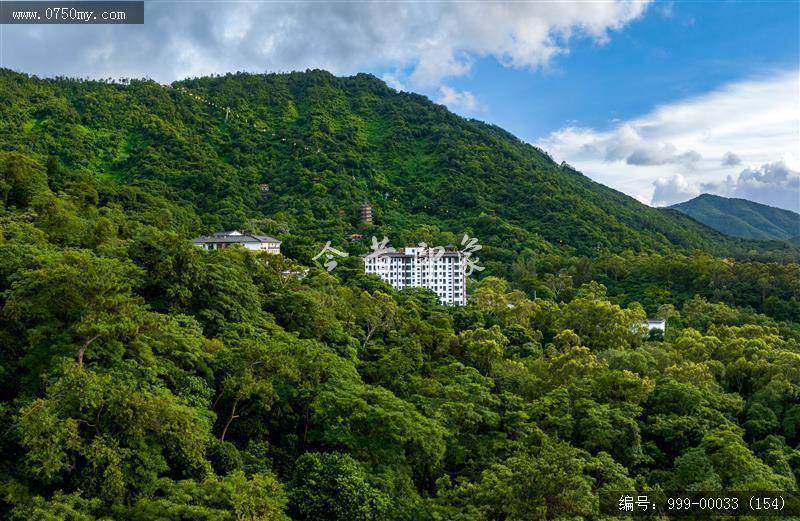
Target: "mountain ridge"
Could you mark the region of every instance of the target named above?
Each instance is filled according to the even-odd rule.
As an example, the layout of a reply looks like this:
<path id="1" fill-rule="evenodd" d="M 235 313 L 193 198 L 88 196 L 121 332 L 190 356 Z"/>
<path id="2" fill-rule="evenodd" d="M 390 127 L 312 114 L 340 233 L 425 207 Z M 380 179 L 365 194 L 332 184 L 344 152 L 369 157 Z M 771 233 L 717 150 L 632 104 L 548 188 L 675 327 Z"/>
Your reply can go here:
<path id="1" fill-rule="evenodd" d="M 787 210 L 739 198 L 728 198 L 711 194 L 703 194 L 686 202 L 676 204 L 668 207 L 682 212 L 692 217 L 698 221 L 726 234 L 749 239 L 766 240 L 781 240 L 794 241 L 800 234 L 800 214 Z"/>
<path id="2" fill-rule="evenodd" d="M 270 220 L 262 231 L 343 244 L 350 232 L 362 231 L 389 236 L 394 244 L 430 241 L 452 242 L 466 232 L 483 240 L 484 258 L 498 269 L 512 261 L 514 253 L 526 249 L 544 252 L 565 250 L 588 256 L 600 250 L 650 252 L 703 250 L 721 256 L 745 256 L 764 253 L 797 257 L 797 249 L 776 243 L 760 243 L 731 238 L 674 211 L 651 208 L 615 190 L 595 182 L 567 165 L 557 165 L 546 152 L 527 144 L 496 126 L 461 117 L 417 94 L 396 92 L 371 74 L 337 77 L 323 71 L 255 75 L 241 73 L 183 80 L 166 87 L 151 81 L 129 80 L 125 84 L 63 79 L 41 79 L 5 70 L 0 75 L 0 88 L 11 95 L 0 108 L 6 125 L 0 124 L 0 141 L 5 149 L 22 149 L 41 163 L 54 156 L 67 167 L 163 195 L 195 216 L 200 223 L 186 226 L 186 234 L 239 227 L 251 220 Z M 357 207 L 367 201 L 374 207 L 375 225 L 366 230 L 357 219 Z M 313 253 L 311 243 L 288 241 L 287 250 L 304 259 Z M 258 183 L 270 183 L 270 196 L 260 201 Z M 235 116 L 225 122 L 223 107 L 230 107 Z"/>

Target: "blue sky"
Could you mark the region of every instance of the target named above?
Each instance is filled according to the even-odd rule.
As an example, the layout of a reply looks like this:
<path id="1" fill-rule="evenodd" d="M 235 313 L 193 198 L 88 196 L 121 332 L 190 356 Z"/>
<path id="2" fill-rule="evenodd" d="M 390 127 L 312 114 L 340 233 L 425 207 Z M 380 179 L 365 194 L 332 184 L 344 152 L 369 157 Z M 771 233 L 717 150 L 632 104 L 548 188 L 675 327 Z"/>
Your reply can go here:
<path id="1" fill-rule="evenodd" d="M 325 68 L 336 74 L 373 73 L 398 89 L 421 93 L 463 115 L 494 123 L 579 168 L 590 177 L 652 205 L 670 204 L 707 192 L 750 199 L 800 212 L 800 3 L 791 1 L 761 2 L 650 2 L 646 0 L 499 2 L 238 1 L 146 0 L 144 26 L 0 26 L 0 66 L 45 76 L 150 77 L 165 82 L 192 76 L 241 70 L 264 72 Z"/>
<path id="2" fill-rule="evenodd" d="M 612 35 L 607 43 L 600 45 L 588 38 L 575 39 L 568 53 L 558 57 L 546 67 L 535 71 L 503 67 L 493 56 L 479 60 L 469 75 L 451 82 L 454 88 L 473 92 L 479 104 L 479 109 L 468 113 L 480 119 L 489 119 L 523 138 L 540 137 L 569 123 L 603 130 L 612 125 L 615 119 L 628 119 L 649 111 L 657 105 L 712 91 L 723 84 L 759 76 L 772 71 L 797 70 L 800 58 L 800 2 L 723 3 L 682 2 L 654 5 L 643 16 Z"/>

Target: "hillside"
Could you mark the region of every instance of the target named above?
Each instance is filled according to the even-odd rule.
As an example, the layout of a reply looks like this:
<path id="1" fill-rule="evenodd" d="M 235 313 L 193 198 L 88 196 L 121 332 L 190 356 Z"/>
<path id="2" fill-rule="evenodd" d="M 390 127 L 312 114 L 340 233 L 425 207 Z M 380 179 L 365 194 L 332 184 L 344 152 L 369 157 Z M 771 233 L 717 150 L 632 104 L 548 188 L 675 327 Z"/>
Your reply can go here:
<path id="1" fill-rule="evenodd" d="M 749 239 L 774 240 L 792 240 L 800 235 L 800 214 L 742 199 L 727 198 L 709 194 L 703 194 L 691 200 L 670 207 L 686 214 L 700 222 L 726 234 Z"/>
<path id="2" fill-rule="evenodd" d="M 786 243 L 731 239 L 674 210 L 655 211 L 597 184 L 496 128 L 461 119 L 417 96 L 396 94 L 371 77 L 338 78 L 322 73 L 204 79 L 186 82 L 187 91 L 143 81 L 124 85 L 29 78 L 5 71 L 0 78 L 0 420 L 0 520 L 392 521 L 606 519 L 624 491 L 759 490 L 797 491 L 800 470 L 800 263 L 714 257 L 691 247 L 760 258 L 797 255 Z M 358 229 L 396 241 L 456 241 L 465 230 L 482 239 L 487 270 L 469 283 L 470 299 L 464 306 L 442 306 L 431 289 L 397 289 L 363 270 L 364 241 L 345 244 L 344 235 Z M 205 252 L 186 239 L 197 232 L 239 226 L 280 236 L 283 255 L 234 247 Z M 332 272 L 310 259 L 326 238 L 351 252 Z M 362 229 L 356 211 L 365 198 L 375 206 L 376 224 Z M 666 319 L 666 331 L 644 331 L 648 316 Z M 234 106 L 226 125 L 222 102 Z M 271 184 L 261 200 L 259 182 Z"/>
<path id="3" fill-rule="evenodd" d="M 126 81 L 122 84 L 56 79 L 41 80 L 5 70 L 0 73 L 0 148 L 20 151 L 43 164 L 52 157 L 69 169 L 107 179 L 109 191 L 134 189 L 168 199 L 173 207 L 169 218 L 182 227 L 186 236 L 203 231 L 239 227 L 253 218 L 261 231 L 287 239 L 286 249 L 305 260 L 315 253 L 312 242 L 329 240 L 341 245 L 348 234 L 359 230 L 358 207 L 365 201 L 374 206 L 375 224 L 364 236 L 387 235 L 394 244 L 458 241 L 465 232 L 477 237 L 484 246 L 482 259 L 497 273 L 521 250 L 591 254 L 601 251 L 667 252 L 700 249 L 722 256 L 798 256 L 788 245 L 750 242 L 720 234 L 673 210 L 654 209 L 591 180 L 567 166 L 559 166 L 544 153 L 496 127 L 464 119 L 418 95 L 396 92 L 371 75 L 337 78 L 325 72 L 259 75 L 241 74 L 181 81 L 170 87 L 147 81 Z M 270 183 L 270 197 L 260 203 L 258 183 Z M 224 106 L 233 110 L 226 124 Z"/>

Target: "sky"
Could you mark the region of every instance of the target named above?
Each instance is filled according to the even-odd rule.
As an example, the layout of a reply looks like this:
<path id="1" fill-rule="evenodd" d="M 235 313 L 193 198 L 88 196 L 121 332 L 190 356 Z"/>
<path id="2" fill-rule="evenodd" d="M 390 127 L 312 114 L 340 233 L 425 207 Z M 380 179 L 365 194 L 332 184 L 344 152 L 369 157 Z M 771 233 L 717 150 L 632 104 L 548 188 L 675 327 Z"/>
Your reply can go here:
<path id="1" fill-rule="evenodd" d="M 496 124 L 581 170 L 591 178 L 655 206 L 670 205 L 704 193 L 743 198 L 800 212 L 800 1 L 753 2 L 541 1 L 382 2 L 170 1 L 146 0 L 144 26 L 0 26 L 0 66 L 42 76 L 114 77 L 149 77 L 165 83 L 191 76 L 239 71 L 272 72 L 321 68 L 340 75 L 371 72 L 396 89 L 420 93 L 462 115 Z"/>

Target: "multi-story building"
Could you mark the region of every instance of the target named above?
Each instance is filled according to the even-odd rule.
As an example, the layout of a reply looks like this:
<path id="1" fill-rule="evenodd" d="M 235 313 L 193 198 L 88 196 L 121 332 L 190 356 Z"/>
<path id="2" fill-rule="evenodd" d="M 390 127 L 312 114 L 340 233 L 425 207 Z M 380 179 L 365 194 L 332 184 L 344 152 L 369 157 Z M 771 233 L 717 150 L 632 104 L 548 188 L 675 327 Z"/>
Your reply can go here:
<path id="1" fill-rule="evenodd" d="M 280 253 L 280 247 L 281 241 L 269 236 L 250 234 L 245 234 L 236 230 L 232 231 L 219 232 L 209 236 L 202 236 L 192 239 L 192 243 L 207 250 L 223 249 L 237 243 L 250 250 L 262 250 L 276 254 Z"/>
<path id="2" fill-rule="evenodd" d="M 360 213 L 360 219 L 363 224 L 369 224 L 369 225 L 373 224 L 372 206 L 367 203 L 361 204 Z"/>
<path id="3" fill-rule="evenodd" d="M 466 289 L 465 255 L 454 248 L 448 248 L 444 251 L 418 247 L 407 247 L 397 251 L 374 253 L 365 256 L 365 273 L 374 274 L 398 289 L 413 287 L 421 287 L 430 289 L 436 293 L 441 303 L 453 305 L 465 305 L 467 300 Z"/>

